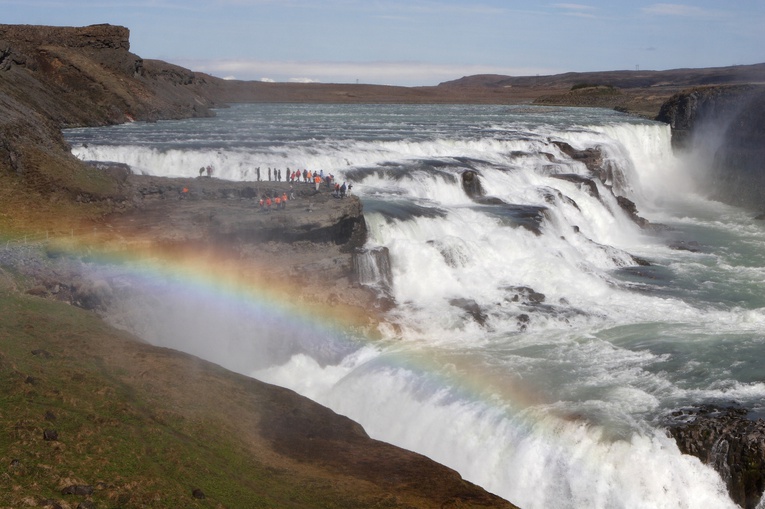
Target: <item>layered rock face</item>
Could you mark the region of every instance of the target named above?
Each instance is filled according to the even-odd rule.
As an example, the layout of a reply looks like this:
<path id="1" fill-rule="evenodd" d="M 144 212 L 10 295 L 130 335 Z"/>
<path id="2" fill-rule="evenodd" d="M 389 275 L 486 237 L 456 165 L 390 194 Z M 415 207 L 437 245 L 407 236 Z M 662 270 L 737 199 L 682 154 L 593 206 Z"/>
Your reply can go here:
<path id="1" fill-rule="evenodd" d="M 762 419 L 752 420 L 747 417 L 747 410 L 735 408 L 718 408 L 706 406 L 696 409 L 677 412 L 672 416 L 668 429 L 682 452 L 695 456 L 718 471 L 725 482 L 732 499 L 738 504 L 746 509 L 756 509 L 765 488 L 765 423 Z"/>
<path id="2" fill-rule="evenodd" d="M 712 87 L 689 90 L 673 97 L 663 105 L 657 120 L 668 123 L 673 129 L 673 143 L 677 149 L 703 150 L 710 163 L 710 168 L 700 169 L 699 177 L 706 180 L 713 198 L 735 205 L 761 211 L 765 187 L 765 85 L 741 85 L 726 87 Z"/>
<path id="3" fill-rule="evenodd" d="M 12 88 L 2 87 L 22 104 L 34 105 L 34 109 L 64 126 L 113 124 L 134 120 L 155 120 L 161 118 L 180 118 L 211 115 L 209 109 L 214 103 L 210 94 L 217 79 L 168 64 L 144 60 L 129 51 L 129 32 L 127 28 L 108 25 L 96 25 L 85 27 L 52 27 L 21 25 L 0 25 L 0 70 L 5 80 L 13 80 L 19 86 Z"/>
<path id="4" fill-rule="evenodd" d="M 211 115 L 216 79 L 157 61 L 145 61 L 129 51 L 129 30 L 123 27 L 99 25 L 78 28 L 22 25 L 0 25 L 0 160 L 0 177 L 10 180 L 4 187 L 17 186 L 40 195 L 45 200 L 88 196 L 91 201 L 119 200 L 121 193 L 118 184 L 88 171 L 71 153 L 59 130 L 64 127 L 108 125 L 135 120 L 155 120 L 161 118 L 182 118 Z"/>

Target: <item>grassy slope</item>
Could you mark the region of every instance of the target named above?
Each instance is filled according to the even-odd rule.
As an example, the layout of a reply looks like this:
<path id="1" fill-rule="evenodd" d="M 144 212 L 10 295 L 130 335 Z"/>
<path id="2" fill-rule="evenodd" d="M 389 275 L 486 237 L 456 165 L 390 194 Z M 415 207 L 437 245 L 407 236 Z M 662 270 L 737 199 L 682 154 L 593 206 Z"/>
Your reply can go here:
<path id="1" fill-rule="evenodd" d="M 415 455 L 401 463 L 391 445 L 370 442 L 356 424 L 346 420 L 336 425 L 337 417 L 296 395 L 229 372 L 188 355 L 149 346 L 105 325 L 96 315 L 64 304 L 17 293 L 13 277 L 0 271 L 0 462 L 5 468 L 0 478 L 0 508 L 13 508 L 50 503 L 73 507 L 87 498 L 99 507 L 263 507 L 286 508 L 438 507 L 445 502 L 451 507 L 512 507 L 497 499 L 476 495 L 469 483 L 459 482 L 454 490 L 454 476 L 438 472 L 429 480 L 435 494 L 429 498 L 409 469 L 430 475 L 427 459 Z M 62 490 L 73 485 L 92 486 L 92 495 L 62 495 Z M 378 461 L 371 469 L 390 481 L 360 471 L 359 464 Z M 57 430 L 58 441 L 44 440 L 44 430 Z M 396 471 L 408 477 L 403 484 L 393 481 Z M 193 489 L 202 489 L 206 499 L 193 498 Z M 383 459 L 394 458 L 388 466 Z"/>
<path id="2" fill-rule="evenodd" d="M 129 507 L 214 507 L 220 504 L 229 507 L 320 507 L 331 500 L 336 507 L 336 495 L 317 485 L 301 487 L 288 471 L 264 465 L 262 458 L 242 454 L 242 445 L 218 414 L 207 415 L 206 409 L 163 404 L 151 381 L 136 373 L 136 364 L 123 367 L 112 365 L 114 358 L 100 356 L 98 352 L 124 348 L 127 359 L 151 355 L 140 345 L 108 328 L 92 314 L 59 303 L 3 292 L 0 296 L 0 329 L 3 432 L 0 436 L 0 464 L 12 465 L 5 480 L 9 489 L 0 491 L 0 507 L 21 507 L 30 499 L 60 499 L 62 489 L 74 483 L 96 487 L 92 499 L 101 507 L 119 505 Z M 43 429 L 57 429 L 59 441 L 44 441 Z M 203 501 L 192 497 L 192 489 L 201 488 L 209 497 Z M 32 354 L 40 348 L 51 355 Z"/>

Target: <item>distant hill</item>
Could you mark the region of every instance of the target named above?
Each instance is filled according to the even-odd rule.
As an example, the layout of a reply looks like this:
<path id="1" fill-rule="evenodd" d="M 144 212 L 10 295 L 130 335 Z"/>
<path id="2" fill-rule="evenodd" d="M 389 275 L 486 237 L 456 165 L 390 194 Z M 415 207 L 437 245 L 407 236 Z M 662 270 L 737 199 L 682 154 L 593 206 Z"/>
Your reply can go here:
<path id="1" fill-rule="evenodd" d="M 677 87 L 691 87 L 709 85 L 717 85 L 751 83 L 765 83 L 765 62 L 760 64 L 710 68 L 690 68 L 659 71 L 643 70 L 631 70 L 588 72 L 572 72 L 554 75 L 532 76 L 522 76 L 518 77 L 489 74 L 473 75 L 441 83 L 438 87 L 485 87 L 492 88 L 513 87 L 568 88 L 585 83 L 624 88 Z"/>
<path id="2" fill-rule="evenodd" d="M 467 76 L 462 78 L 441 83 L 435 88 L 440 90 L 463 91 L 475 94 L 494 91 L 496 97 L 507 97 L 516 102 L 526 101 L 533 104 L 548 105 L 611 108 L 652 119 L 656 118 L 663 103 L 676 94 L 686 90 L 699 87 L 765 83 L 765 63 L 713 68 L 691 68 L 660 71 L 642 70 L 628 70 L 593 72 L 572 72 L 554 75 L 530 76 L 509 76 L 489 74 Z"/>

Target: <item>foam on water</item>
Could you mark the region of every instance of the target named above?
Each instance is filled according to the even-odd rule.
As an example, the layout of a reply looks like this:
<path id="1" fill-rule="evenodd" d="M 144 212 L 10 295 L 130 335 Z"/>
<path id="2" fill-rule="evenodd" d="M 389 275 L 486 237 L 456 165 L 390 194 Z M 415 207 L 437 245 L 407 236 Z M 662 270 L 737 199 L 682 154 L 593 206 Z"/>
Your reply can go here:
<path id="1" fill-rule="evenodd" d="M 695 459 L 681 454 L 661 428 L 661 417 L 679 405 L 735 400 L 752 409 L 765 408 L 765 387 L 753 362 L 765 351 L 765 272 L 759 249 L 765 242 L 762 227 L 744 223 L 743 213 L 687 193 L 692 187 L 685 163 L 671 155 L 669 127 L 603 112 L 492 107 L 453 107 L 262 105 L 224 109 L 219 120 L 151 126 L 128 126 L 91 137 L 83 129 L 70 134 L 77 157 L 128 163 L 139 173 L 195 177 L 199 167 L 214 164 L 216 177 L 253 181 L 255 167 L 322 169 L 350 182 L 365 204 L 370 248 L 386 248 L 390 258 L 389 292 L 396 302 L 382 341 L 366 341 L 318 321 L 297 319 L 285 302 L 221 294 L 212 280 L 189 293 L 186 281 L 135 282 L 110 319 L 155 343 L 194 353 L 242 373 L 291 388 L 360 422 L 371 436 L 426 454 L 524 508 L 622 508 L 733 507 L 718 475 Z M 592 176 L 583 163 L 564 154 L 559 143 L 601 151 L 608 176 L 589 185 L 580 180 Z M 648 218 L 674 227 L 661 235 L 641 230 L 617 202 L 616 195 L 631 199 Z M 462 189 L 461 173 L 474 171 L 490 201 L 476 204 Z M 682 234 L 701 242 L 698 252 L 671 250 L 668 236 Z M 652 261 L 652 267 L 638 266 L 640 257 Z"/>

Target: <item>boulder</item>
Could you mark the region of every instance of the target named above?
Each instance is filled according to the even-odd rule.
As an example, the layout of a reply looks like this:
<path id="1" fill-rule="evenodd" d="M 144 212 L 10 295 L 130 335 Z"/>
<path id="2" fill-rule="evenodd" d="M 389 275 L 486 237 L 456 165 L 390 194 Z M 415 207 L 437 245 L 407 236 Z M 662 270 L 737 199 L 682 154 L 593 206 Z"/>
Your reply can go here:
<path id="1" fill-rule="evenodd" d="M 478 172 L 471 170 L 466 170 L 461 175 L 461 180 L 464 192 L 471 198 L 478 198 L 484 196 L 485 193 L 480 182 Z"/>
<path id="2" fill-rule="evenodd" d="M 675 412 L 669 417 L 667 429 L 683 453 L 698 457 L 702 462 L 713 467 L 723 479 L 734 502 L 746 509 L 756 509 L 765 489 L 765 421 L 761 419 L 749 419 L 747 410 L 735 407 L 727 407 L 723 408 L 705 405 L 697 408 L 687 409 Z"/>

